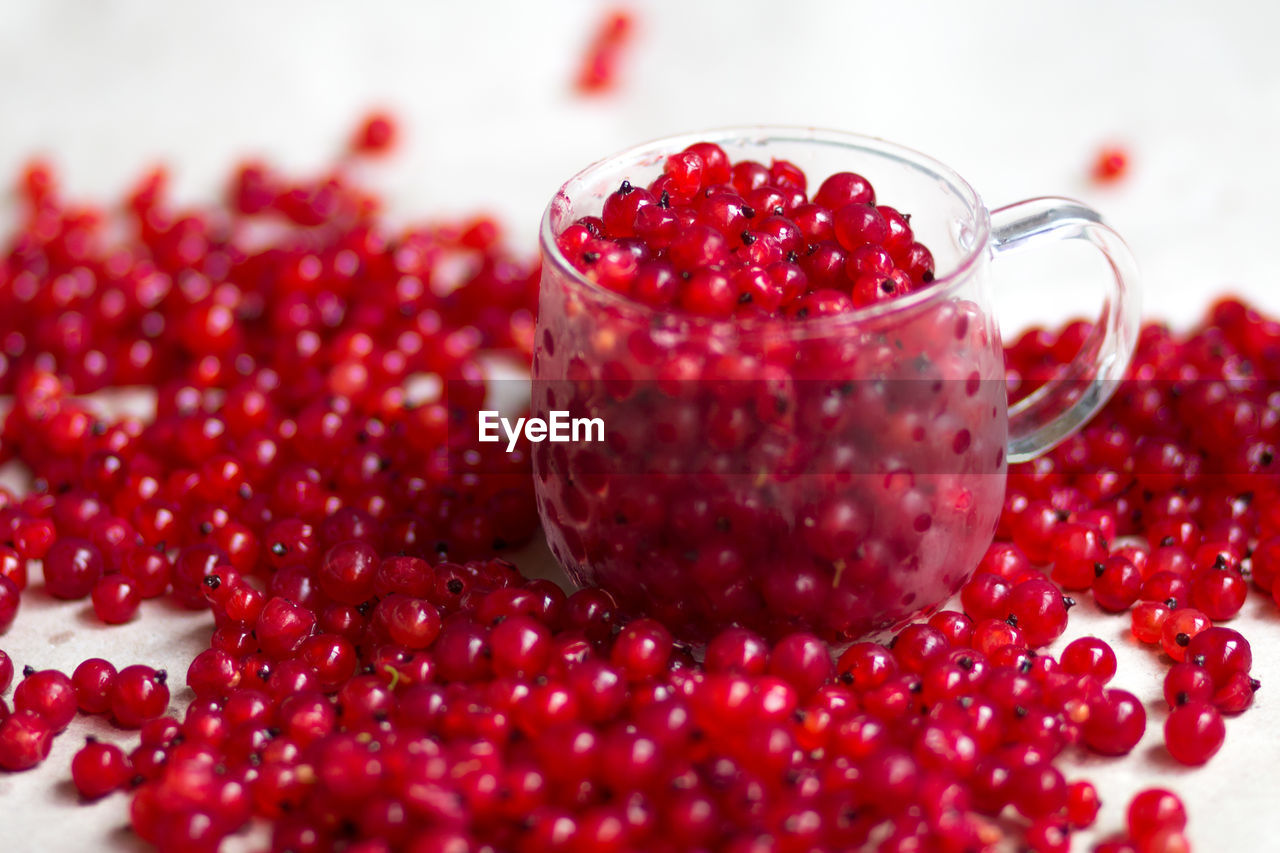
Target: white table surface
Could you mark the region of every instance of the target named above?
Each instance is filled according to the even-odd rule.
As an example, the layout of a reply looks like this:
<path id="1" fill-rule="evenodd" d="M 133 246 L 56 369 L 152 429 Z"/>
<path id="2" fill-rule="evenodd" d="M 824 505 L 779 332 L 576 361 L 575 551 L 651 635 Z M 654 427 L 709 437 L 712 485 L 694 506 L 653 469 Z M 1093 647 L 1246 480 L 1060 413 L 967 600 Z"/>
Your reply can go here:
<path id="1" fill-rule="evenodd" d="M 1075 196 L 1097 206 L 1128 239 L 1145 273 L 1147 313 L 1187 327 L 1215 295 L 1231 289 L 1280 314 L 1280 288 L 1273 287 L 1274 201 L 1280 194 L 1280 63 L 1273 58 L 1280 7 L 1256 3 L 854 3 L 634 2 L 640 28 L 616 95 L 594 100 L 576 96 L 569 85 L 583 45 L 606 6 L 596 2 L 448 4 L 300 2 L 206 4 L 27 2 L 0 2 L 0 181 L 37 150 L 52 155 L 74 195 L 111 200 L 147 165 L 161 158 L 173 167 L 180 195 L 197 200 L 217 192 L 236 157 L 257 153 L 303 171 L 330 161 L 367 105 L 386 105 L 402 118 L 407 138 L 395 156 L 364 171 L 404 215 L 435 217 L 486 209 L 501 217 L 517 245 L 532 251 L 540 211 L 563 178 L 603 154 L 667 133 L 732 124 L 777 123 L 838 127 L 890 138 L 931 153 L 960 170 L 993 205 L 1047 193 Z M 1175 765 L 1161 749 L 1163 662 L 1127 637 L 1127 620 L 1076 607 L 1065 640 L 1090 632 L 1111 641 L 1121 659 L 1117 683 L 1149 701 L 1148 735 L 1128 759 L 1085 759 L 1079 769 L 1102 791 L 1101 835 L 1120 829 L 1127 797 L 1142 787 L 1163 784 L 1181 793 L 1191 812 L 1190 836 L 1198 852 L 1276 850 L 1272 803 L 1280 777 L 1280 738 L 1276 737 L 1280 644 L 1275 605 L 1256 594 L 1236 622 L 1254 644 L 1255 674 L 1265 684 L 1253 711 L 1229 722 L 1226 746 L 1207 768 L 1191 771 Z M 18 622 L 0 641 L 17 663 L 65 669 L 92 655 L 169 667 L 177 708 L 188 696 L 181 684 L 187 661 L 206 644 L 210 620 L 152 601 L 131 625 L 109 629 L 96 625 L 86 604 L 56 603 L 34 590 L 25 596 Z M 77 720 L 41 769 L 0 778 L 0 850 L 134 849 L 123 795 L 80 807 L 69 783 L 69 761 L 85 733 L 127 740 L 100 721 Z M 1012 260 L 1001 272 L 1006 330 L 1087 310 L 1091 291 L 1064 284 L 1083 262 L 1065 257 Z M 1133 173 L 1114 188 L 1093 187 L 1086 176 L 1096 148 L 1114 139 L 1132 150 Z M 525 565 L 549 572 L 550 559 L 536 547 Z"/>

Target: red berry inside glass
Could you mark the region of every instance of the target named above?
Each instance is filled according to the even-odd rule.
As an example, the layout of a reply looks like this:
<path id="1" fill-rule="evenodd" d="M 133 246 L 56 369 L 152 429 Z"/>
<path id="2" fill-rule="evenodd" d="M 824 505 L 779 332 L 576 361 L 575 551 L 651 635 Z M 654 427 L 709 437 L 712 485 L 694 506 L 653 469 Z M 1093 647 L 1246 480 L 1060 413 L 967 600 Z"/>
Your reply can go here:
<path id="1" fill-rule="evenodd" d="M 934 280 L 934 261 L 930 250 L 915 239 L 909 215 L 877 202 L 875 190 L 866 177 L 848 171 L 831 174 L 809 196 L 807 176 L 797 164 L 775 158 L 767 164 L 746 159 L 731 163 L 723 148 L 703 141 L 667 157 L 661 174 L 644 187 L 625 180 L 604 200 L 600 215 L 581 217 L 560 235 L 557 244 L 572 265 L 592 282 L 654 308 L 669 308 L 707 317 L 806 317 L 816 314 L 839 313 L 890 300 L 923 287 Z"/>

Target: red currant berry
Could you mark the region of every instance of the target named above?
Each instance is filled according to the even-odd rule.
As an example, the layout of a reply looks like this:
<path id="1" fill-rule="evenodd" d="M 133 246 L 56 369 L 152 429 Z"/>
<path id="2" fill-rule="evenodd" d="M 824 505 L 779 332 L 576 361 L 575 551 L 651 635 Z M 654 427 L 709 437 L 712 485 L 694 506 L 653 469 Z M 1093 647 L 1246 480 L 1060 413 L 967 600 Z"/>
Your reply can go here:
<path id="1" fill-rule="evenodd" d="M 166 710 L 169 700 L 169 690 L 166 684 L 166 673 L 162 670 L 158 671 L 143 665 L 132 665 L 120 670 L 110 693 L 110 703 L 112 715 L 120 726 L 127 728 L 138 728 L 147 720 L 160 716 Z"/>
<path id="2" fill-rule="evenodd" d="M 132 774 L 128 759 L 119 747 L 88 738 L 85 746 L 78 751 L 72 760 L 71 769 L 72 780 L 81 797 L 87 800 L 95 800 L 122 788 Z"/>
<path id="3" fill-rule="evenodd" d="M 71 680 L 79 710 L 85 713 L 94 714 L 107 712 L 110 706 L 110 694 L 116 679 L 117 669 L 108 661 L 98 658 L 90 658 L 79 664 L 73 673 Z"/>
<path id="4" fill-rule="evenodd" d="M 24 676 L 15 689 L 13 696 L 14 711 L 30 711 L 39 715 L 55 733 L 64 730 L 74 718 L 78 707 L 76 693 L 72 680 L 64 674 L 54 670 L 24 672 Z"/>
<path id="5" fill-rule="evenodd" d="M 1213 705 L 1202 702 L 1189 702 L 1172 709 L 1164 727 L 1166 747 L 1173 758 L 1183 764 L 1194 766 L 1205 764 L 1219 751 L 1225 739 L 1225 727 L 1219 712 Z"/>
<path id="6" fill-rule="evenodd" d="M 1122 690 L 1110 689 L 1105 692 L 1101 701 L 1091 703 L 1089 716 L 1082 729 L 1083 738 L 1087 746 L 1094 751 L 1104 755 L 1122 755 L 1131 751 L 1140 739 L 1146 728 L 1146 712 L 1141 702 L 1132 694 Z"/>
<path id="7" fill-rule="evenodd" d="M 1186 827 L 1187 815 L 1184 806 L 1176 794 L 1164 789 L 1153 788 L 1144 790 L 1135 795 L 1129 804 L 1127 812 L 1127 823 L 1130 836 L 1135 840 L 1141 842 L 1149 838 L 1157 832 L 1169 829 L 1180 831 Z"/>
<path id="8" fill-rule="evenodd" d="M 137 612 L 141 599 L 132 581 L 120 573 L 101 577 L 94 586 L 91 594 L 93 607 L 96 617 L 106 624 L 122 624 L 131 620 Z"/>

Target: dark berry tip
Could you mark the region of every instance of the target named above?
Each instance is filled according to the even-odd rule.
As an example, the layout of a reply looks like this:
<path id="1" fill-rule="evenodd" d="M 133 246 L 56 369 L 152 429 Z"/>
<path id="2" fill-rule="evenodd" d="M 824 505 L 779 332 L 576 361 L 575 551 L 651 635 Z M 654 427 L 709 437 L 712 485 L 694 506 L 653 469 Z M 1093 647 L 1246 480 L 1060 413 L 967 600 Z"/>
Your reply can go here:
<path id="1" fill-rule="evenodd" d="M 1185 647 L 1189 645 L 1191 639 L 1190 635 L 1184 632 L 1180 632 L 1175 637 L 1176 644 L 1181 647 Z"/>
<path id="2" fill-rule="evenodd" d="M 25 665 L 22 670 L 24 678 L 33 675 L 36 671 L 34 667 L 30 665 Z"/>

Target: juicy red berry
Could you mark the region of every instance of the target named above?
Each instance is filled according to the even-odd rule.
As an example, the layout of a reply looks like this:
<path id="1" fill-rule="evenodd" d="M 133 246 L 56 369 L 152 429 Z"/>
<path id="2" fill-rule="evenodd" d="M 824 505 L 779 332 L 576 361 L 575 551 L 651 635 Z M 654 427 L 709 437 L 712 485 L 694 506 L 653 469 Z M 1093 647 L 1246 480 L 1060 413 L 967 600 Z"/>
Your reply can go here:
<path id="1" fill-rule="evenodd" d="M 97 547 L 84 539 L 64 538 L 56 541 L 50 549 L 43 563 L 46 588 L 53 597 L 64 599 L 80 599 L 89 596 L 103 573 L 103 559 Z"/>
<path id="2" fill-rule="evenodd" d="M 42 762 L 48 755 L 51 748 L 54 732 L 50 724 L 37 712 L 28 710 L 16 710 L 0 723 L 0 769 L 11 771 L 27 770 Z"/>
<path id="3" fill-rule="evenodd" d="M 1192 579 L 1190 590 L 1190 605 L 1205 613 L 1210 619 L 1223 621 L 1234 618 L 1243 606 L 1247 593 L 1248 583 L 1238 572 L 1227 569 L 1211 569 L 1200 574 Z"/>
<path id="4" fill-rule="evenodd" d="M 853 203 L 844 206 L 836 210 L 833 222 L 836 239 L 844 249 L 851 251 L 866 245 L 882 245 L 889 236 L 888 226 L 877 208 L 872 205 Z"/>
<path id="5" fill-rule="evenodd" d="M 1093 598 L 1102 609 L 1112 612 L 1124 612 L 1137 601 L 1143 589 L 1143 578 L 1141 573 L 1131 561 L 1121 556 L 1113 556 L 1101 564 L 1101 570 L 1095 569 L 1095 577 L 1092 584 Z"/>
<path id="6" fill-rule="evenodd" d="M 112 574 L 99 579 L 94 586 L 91 594 L 94 613 L 105 624 L 122 624 L 131 620 L 137 612 L 141 599 L 132 581 L 120 574 Z"/>
<path id="7" fill-rule="evenodd" d="M 769 672 L 789 682 L 802 697 L 808 697 L 831 678 L 834 668 L 827 645 L 813 635 L 800 633 L 787 636 L 774 646 L 769 662 Z"/>
<path id="8" fill-rule="evenodd" d="M 72 780 L 81 796 L 87 800 L 98 799 L 123 787 L 132 772 L 127 758 L 119 747 L 90 738 L 76 754 L 71 763 Z"/>
<path id="9" fill-rule="evenodd" d="M 1212 700 L 1215 689 L 1214 681 L 1207 670 L 1200 666 L 1186 662 L 1174 664 L 1165 675 L 1164 686 L 1164 696 L 1171 709 L 1192 702 L 1207 702 Z"/>
<path id="10" fill-rule="evenodd" d="M 1047 581 L 1033 579 L 1015 585 L 1009 594 L 1008 605 L 1011 623 L 1021 631 L 1029 646 L 1038 647 L 1050 643 L 1065 631 L 1068 617 L 1068 607 L 1061 590 Z"/>
<path id="11" fill-rule="evenodd" d="M 664 173 L 669 179 L 668 187 L 670 194 L 681 200 L 690 200 L 703 185 L 704 161 L 695 151 L 685 151 L 670 155 L 664 163 Z"/>
<path id="12" fill-rule="evenodd" d="M 672 638 L 670 632 L 659 622 L 649 619 L 641 619 L 630 622 L 615 639 L 611 654 L 611 662 L 619 668 L 633 681 L 641 681 L 655 677 L 665 670 L 672 650 Z"/>
<path id="13" fill-rule="evenodd" d="M 926 624 L 916 623 L 905 628 L 895 637 L 891 645 L 894 657 L 902 669 L 918 674 L 922 674 L 940 661 L 950 649 L 946 637 L 938 630 Z"/>
<path id="14" fill-rule="evenodd" d="M 1202 612 L 1193 608 L 1184 608 L 1171 613 L 1161 627 L 1160 643 L 1166 654 L 1178 662 L 1185 660 L 1187 647 L 1195 636 L 1212 626 L 1210 619 Z"/>
<path id="15" fill-rule="evenodd" d="M 99 658 L 90 658 L 79 664 L 72 675 L 71 680 L 79 710 L 85 713 L 94 714 L 105 713 L 110 707 L 110 695 L 117 676 L 117 669 L 109 662 Z"/>
<path id="16" fill-rule="evenodd" d="M 1222 714 L 1239 714 L 1246 710 L 1252 705 L 1255 694 L 1261 685 L 1259 681 L 1242 672 L 1236 672 L 1226 678 L 1222 684 L 1217 686 L 1212 697 L 1212 703 Z"/>
<path id="17" fill-rule="evenodd" d="M 162 670 L 158 671 L 144 665 L 131 665 L 120 670 L 110 692 L 110 708 L 115 721 L 121 726 L 127 728 L 137 728 L 150 719 L 160 716 L 166 710 L 169 700 L 169 690 L 166 684 L 166 673 Z"/>
<path id="18" fill-rule="evenodd" d="M 1118 181 L 1125 176 L 1129 167 L 1129 158 L 1127 152 L 1122 148 L 1112 146 L 1101 149 L 1096 156 L 1091 169 L 1091 174 L 1094 180 L 1099 183 L 1112 183 Z"/>
<path id="19" fill-rule="evenodd" d="M 1180 831 L 1186 827 L 1187 815 L 1180 798 L 1175 794 L 1165 789 L 1153 788 L 1143 790 L 1134 796 L 1127 809 L 1127 825 L 1130 836 L 1137 841 L 1143 842 L 1162 830 Z"/>
<path id="20" fill-rule="evenodd" d="M 381 600 L 374 609 L 374 621 L 381 625 L 392 641 L 408 649 L 424 649 L 432 644 L 441 631 L 441 620 L 437 607 L 428 600 L 400 595 L 392 595 Z"/>
<path id="21" fill-rule="evenodd" d="M 961 590 L 961 601 L 966 613 L 975 620 L 991 618 L 1002 618 L 1009 613 L 1009 596 L 1013 587 L 1009 581 L 998 575 L 987 572 L 982 572 L 974 576 Z"/>
<path id="22" fill-rule="evenodd" d="M 992 657 L 1005 648 L 1011 648 L 1018 653 L 1026 651 L 1028 644 L 1022 631 L 1005 619 L 990 618 L 975 623 L 971 641 L 975 649 L 988 657 Z"/>
<path id="23" fill-rule="evenodd" d="M 1131 632 L 1136 639 L 1144 643 L 1152 644 L 1161 642 L 1163 635 L 1163 626 L 1172 612 L 1168 606 L 1157 602 L 1141 602 L 1131 611 Z"/>
<path id="24" fill-rule="evenodd" d="M 1134 696 L 1126 691 L 1109 688 L 1100 699 L 1090 704 L 1090 712 L 1082 730 L 1084 741 L 1089 748 L 1103 755 L 1122 755 L 1131 751 L 1140 739 L 1146 728 L 1146 712 L 1141 702 Z"/>
<path id="25" fill-rule="evenodd" d="M 1052 578 L 1068 590 L 1081 590 L 1090 588 L 1098 574 L 1098 566 L 1107 559 L 1106 548 L 1096 528 L 1079 522 L 1066 522 L 1053 528 L 1051 552 L 1054 556 Z"/>
<path id="26" fill-rule="evenodd" d="M 870 183 L 863 177 L 854 173 L 843 172 L 833 174 L 823 181 L 813 198 L 814 203 L 832 210 L 838 209 L 849 204 L 865 204 L 870 205 L 875 203 L 875 193 Z"/>
<path id="27" fill-rule="evenodd" d="M 1079 781 L 1069 784 L 1067 792 L 1067 800 L 1065 811 L 1068 822 L 1072 828 L 1087 828 L 1095 823 L 1101 804 L 1097 790 L 1094 785 L 1086 781 Z"/>
<path id="28" fill-rule="evenodd" d="M 1096 637 L 1083 637 L 1071 642 L 1063 651 L 1061 657 L 1062 670 L 1068 674 L 1089 676 L 1104 684 L 1111 680 L 1116 674 L 1117 664 L 1115 653 L 1106 642 Z"/>
<path id="29" fill-rule="evenodd" d="M 929 626 L 939 631 L 946 639 L 949 645 L 953 647 L 962 647 L 971 645 L 974 623 L 969 617 L 962 613 L 944 610 L 936 613 L 929 618 Z"/>
<path id="30" fill-rule="evenodd" d="M 268 657 L 279 659 L 292 654 L 314 630 L 316 617 L 310 610 L 276 595 L 267 601 L 258 615 L 255 625 L 255 631 L 261 652 Z"/>
<path id="31" fill-rule="evenodd" d="M 599 24 L 579 68 L 576 80 L 577 91 L 586 94 L 598 94 L 607 92 L 616 87 L 620 56 L 631 36 L 634 26 L 632 15 L 628 11 L 616 10 L 609 12 Z"/>
<path id="32" fill-rule="evenodd" d="M 27 673 L 14 690 L 13 703 L 15 711 L 30 711 L 39 715 L 55 733 L 64 730 L 74 718 L 77 710 L 77 696 L 71 678 L 55 669 Z"/>
<path id="33" fill-rule="evenodd" d="M 382 154 L 394 146 L 397 134 L 395 121 L 388 113 L 374 112 L 365 117 L 352 138 L 350 145 L 352 151 L 363 154 Z"/>
<path id="34" fill-rule="evenodd" d="M 1195 766 L 1204 764 L 1218 752 L 1225 739 L 1225 726 L 1218 710 L 1211 705 L 1203 702 L 1189 702 L 1172 709 L 1164 727 L 1166 749 L 1175 759 L 1184 764 Z"/>
<path id="35" fill-rule="evenodd" d="M 372 596 L 375 577 L 379 563 L 376 552 L 365 542 L 351 541 L 336 545 L 325 553 L 318 572 L 318 579 L 321 590 L 327 595 L 337 601 L 358 606 Z"/>

